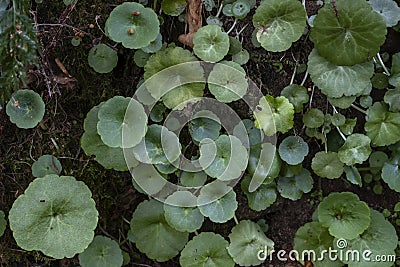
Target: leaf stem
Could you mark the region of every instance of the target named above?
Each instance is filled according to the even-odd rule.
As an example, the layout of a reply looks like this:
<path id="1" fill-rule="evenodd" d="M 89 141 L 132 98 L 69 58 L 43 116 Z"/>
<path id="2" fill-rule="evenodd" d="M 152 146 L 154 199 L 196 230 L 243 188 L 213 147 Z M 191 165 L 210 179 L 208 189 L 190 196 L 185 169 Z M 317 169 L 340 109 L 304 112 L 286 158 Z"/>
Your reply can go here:
<path id="1" fill-rule="evenodd" d="M 234 214 L 233 218 L 235 222 L 236 226 L 237 224 L 238 226 L 239 222 L 235 214 Z"/>
<path id="2" fill-rule="evenodd" d="M 236 25 L 237 23 L 237 19 L 235 19 L 233 24 L 229 30 L 228 29 L 227 34 L 230 34 Z"/>
<path id="3" fill-rule="evenodd" d="M 342 132 L 338 126 L 335 126 L 339 134 L 342 138 L 345 142 L 347 140 L 346 137 Z M 334 114 L 339 113 L 336 109 L 335 106 L 332 105 L 333 111 Z"/>
<path id="4" fill-rule="evenodd" d="M 153 9 L 157 14 L 156 8 L 157 10 L 157 0 L 154 0 L 153 5 Z"/>
<path id="5" fill-rule="evenodd" d="M 313 107 L 312 106 L 313 95 L 314 96 L 315 85 L 313 85 L 312 88 L 311 96 L 310 97 L 309 108 Z"/>
<path id="6" fill-rule="evenodd" d="M 359 107 L 353 104 L 351 104 L 351 108 L 352 107 L 357 110 L 365 114 L 367 114 L 367 112 Z"/>
<path id="7" fill-rule="evenodd" d="M 293 84 L 297 69 L 297 62 L 296 62 L 292 76 L 290 81 L 290 85 L 292 85 Z"/>
<path id="8" fill-rule="evenodd" d="M 306 70 L 304 77 L 300 85 L 303 86 L 304 86 L 305 83 L 309 73 L 308 74 L 308 70 Z"/>
<path id="9" fill-rule="evenodd" d="M 194 232 L 197 237 L 199 234 L 196 229 Z"/>
<path id="10" fill-rule="evenodd" d="M 223 8 L 223 4 L 222 2 L 219 8 L 215 17 L 218 18 L 220 15 Z"/>
<path id="11" fill-rule="evenodd" d="M 390 76 L 390 72 L 389 71 L 385 65 L 378 51 L 377 56 L 378 60 L 380 64 L 383 68 L 384 70 L 384 74 L 388 76 Z"/>

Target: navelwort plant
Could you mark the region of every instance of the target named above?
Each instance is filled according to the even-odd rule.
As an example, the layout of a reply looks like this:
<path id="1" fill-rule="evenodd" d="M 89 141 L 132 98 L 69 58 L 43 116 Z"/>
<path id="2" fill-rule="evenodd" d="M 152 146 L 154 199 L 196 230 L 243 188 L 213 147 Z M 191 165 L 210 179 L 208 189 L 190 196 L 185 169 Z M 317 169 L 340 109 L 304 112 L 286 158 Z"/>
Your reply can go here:
<path id="1" fill-rule="evenodd" d="M 359 266 L 392 266 L 394 262 L 395 256 L 385 262 L 381 262 L 378 264 L 372 260 L 378 255 L 395 255 L 395 249 L 398 243 L 397 236 L 395 229 L 391 223 L 387 221 L 381 213 L 367 206 L 365 202 L 359 200 L 358 196 L 353 193 L 347 192 L 340 193 L 332 193 L 321 202 L 315 212 L 314 221 L 306 224 L 298 229 L 294 241 L 294 249 L 298 251 L 300 256 L 299 261 L 304 262 L 310 258 L 315 266 L 342 266 L 345 264 L 352 267 Z M 333 262 L 328 256 L 321 260 L 317 260 L 320 256 L 323 250 L 329 250 L 330 248 L 338 251 L 338 255 L 343 255 Z M 365 257 L 360 256 L 367 250 L 371 252 L 368 256 L 370 261 Z M 306 252 L 311 250 L 315 251 L 315 256 Z M 350 256 L 359 254 L 359 258 Z"/>
<path id="2" fill-rule="evenodd" d="M 150 259 L 163 262 L 178 256 L 181 266 L 251 266 L 263 263 L 256 256 L 259 249 L 273 249 L 275 243 L 265 235 L 259 224 L 249 220 L 238 220 L 235 215 L 238 208 L 237 194 L 230 183 L 242 177 L 240 188 L 246 196 L 249 208 L 256 211 L 267 210 L 281 196 L 295 201 L 312 190 L 314 183 L 311 171 L 319 178 L 335 179 L 346 175 L 347 181 L 360 186 L 378 185 L 382 180 L 393 190 L 400 192 L 399 172 L 400 118 L 398 103 L 400 98 L 400 53 L 392 55 L 390 72 L 385 66 L 379 51 L 389 27 L 393 27 L 400 19 L 395 12 L 399 7 L 392 1 L 338 0 L 325 2 L 308 29 L 306 13 L 299 0 L 261 1 L 252 19 L 255 29 L 253 42 L 271 52 L 287 51 L 308 30 L 315 47 L 308 56 L 307 71 L 313 84 L 310 89 L 292 82 L 284 88 L 279 96 L 265 95 L 257 96 L 250 116 L 255 120 L 239 119 L 229 129 L 224 127 L 225 118 L 215 110 L 201 110 L 203 95 L 212 96 L 216 103 L 229 103 L 247 99 L 247 94 L 252 93 L 250 82 L 243 67 L 250 57 L 239 40 L 242 29 L 232 36 L 238 20 L 245 18 L 256 5 L 255 1 L 223 1 L 219 7 L 212 1 L 203 1 L 207 12 L 217 11 L 217 15 L 208 17 L 207 24 L 194 33 L 193 51 L 163 42 L 156 11 L 139 3 L 127 2 L 115 7 L 107 19 L 104 31 L 109 39 L 127 49 L 134 49 L 134 63 L 144 69 L 144 81 L 138 88 L 134 97 L 115 96 L 91 109 L 85 119 L 81 145 L 85 153 L 107 169 L 131 172 L 134 189 L 151 196 L 136 207 L 130 222 L 129 240 Z M 85 184 L 70 176 L 61 176 L 61 165 L 54 156 L 44 155 L 33 164 L 32 173 L 36 178 L 15 202 L 8 215 L 10 227 L 19 246 L 27 250 L 38 250 L 54 258 L 71 257 L 78 253 L 81 266 L 120 266 L 124 263 L 121 250 L 116 242 L 105 237 L 94 235 L 98 215 L 90 191 Z M 294 240 L 294 248 L 299 251 L 313 249 L 317 252 L 337 246 L 340 239 L 348 239 L 348 246 L 340 249 L 361 251 L 367 247 L 375 254 L 393 254 L 398 241 L 393 226 L 378 212 L 369 208 L 354 193 L 331 193 L 319 204 L 314 222 L 308 223 L 299 229 Z M 18 127 L 33 128 L 43 119 L 44 105 L 33 91 L 18 90 L 7 105 L 7 113 Z M 116 67 L 118 55 L 114 46 L 105 42 L 89 49 L 88 63 L 97 73 L 110 73 Z M 225 223 L 233 219 L 235 223 L 227 239 L 216 233 L 200 232 L 205 220 L 217 223 Z M 166 15 L 181 16 L 187 2 L 163 0 L 160 7 Z M 367 262 L 326 261 L 312 261 L 317 266 L 368 266 Z M 314 90 L 320 90 L 329 104 L 325 111 L 312 106 Z M 181 187 L 190 187 L 189 191 L 179 190 L 166 196 L 163 204 L 159 201 L 172 181 Z M 308 155 L 311 137 L 321 141 L 325 148 L 313 155 Z M 345 117 L 343 110 L 351 107 L 365 115 L 365 124 L 359 119 Z M 305 136 L 301 137 L 293 129 L 295 116 L 300 116 Z M 225 32 L 220 14 L 234 17 L 233 26 Z M 383 99 L 374 101 L 370 96 L 372 90 L 383 90 Z M 188 131 L 188 143 L 183 144 L 179 138 L 182 128 Z M 191 165 L 181 157 L 192 146 Z M 10 10 L 8 1 L 0 7 L 0 17 Z M 0 212 L 0 235 L 5 227 L 4 213 Z M 310 171 L 303 163 L 308 156 L 312 158 Z M 174 112 L 187 119 L 181 126 Z M 249 138 L 240 138 L 243 130 Z M 70 199 L 71 193 L 81 197 Z M 279 138 L 279 145 L 275 145 L 274 138 Z"/>

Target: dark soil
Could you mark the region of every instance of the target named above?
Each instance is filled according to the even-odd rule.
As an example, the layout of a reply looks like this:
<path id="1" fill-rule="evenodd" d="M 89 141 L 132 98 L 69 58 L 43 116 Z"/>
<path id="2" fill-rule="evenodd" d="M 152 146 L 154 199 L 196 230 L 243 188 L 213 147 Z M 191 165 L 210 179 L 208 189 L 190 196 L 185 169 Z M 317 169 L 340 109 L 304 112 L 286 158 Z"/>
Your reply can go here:
<path id="1" fill-rule="evenodd" d="M 40 33 L 39 37 L 43 50 L 41 69 L 45 71 L 48 79 L 36 69 L 32 69 L 30 88 L 41 94 L 46 103 L 46 111 L 43 128 L 39 126 L 31 130 L 23 130 L 10 123 L 4 109 L 0 110 L 0 209 L 7 214 L 16 198 L 22 193 L 33 179 L 30 168 L 33 162 L 43 154 L 52 154 L 59 158 L 62 164 L 64 175 L 71 175 L 85 182 L 92 191 L 100 216 L 96 233 L 108 236 L 122 243 L 121 248 L 130 254 L 131 260 L 130 266 L 179 266 L 179 258 L 163 263 L 158 263 L 148 259 L 142 254 L 127 240 L 128 224 L 137 205 L 147 197 L 133 189 L 130 174 L 106 170 L 91 158 L 86 156 L 80 147 L 80 138 L 83 132 L 83 121 L 88 111 L 94 106 L 116 95 L 133 96 L 137 84 L 143 77 L 143 70 L 133 64 L 133 52 L 118 46 L 119 60 L 117 68 L 110 74 L 97 74 L 88 66 L 87 59 L 88 50 L 100 41 L 109 42 L 103 35 L 97 25 L 103 26 L 108 15 L 114 6 L 124 1 L 120 0 L 108 2 L 99 0 L 87 1 L 79 1 L 75 8 L 65 7 L 61 1 L 51 1 L 47 4 L 33 5 L 37 24 L 68 24 L 75 28 L 44 25 L 39 27 Z M 248 208 L 247 200 L 240 188 L 235 188 L 239 205 L 236 215 L 238 219 L 265 220 L 269 227 L 267 234 L 275 243 L 275 250 L 284 249 L 288 251 L 292 249 L 294 236 L 298 228 L 311 220 L 311 216 L 320 200 L 331 192 L 350 191 L 358 194 L 360 198 L 374 208 L 381 211 L 385 209 L 393 210 L 394 204 L 400 200 L 399 195 L 383 184 L 383 194 L 374 194 L 371 187 L 380 181 L 374 181 L 372 185 L 361 188 L 348 183 L 345 178 L 331 180 L 314 177 L 314 190 L 298 201 L 292 201 L 279 197 L 275 204 L 263 212 L 254 212 Z M 251 42 L 252 22 L 249 18 L 239 22 L 238 29 L 249 23 L 243 34 L 243 45 L 251 54 L 251 60 L 244 66 L 250 78 L 261 88 L 263 93 L 278 96 L 283 88 L 289 84 L 296 63 L 303 64 L 307 62 L 307 57 L 313 46 L 306 34 L 285 53 L 270 53 L 261 48 L 255 48 Z M 38 252 L 28 252 L 19 248 L 13 239 L 11 231 L 7 229 L 4 236 L 0 240 L 0 266 L 78 266 L 77 257 L 61 260 L 53 260 Z M 165 16 L 162 37 L 168 42 L 176 42 L 178 35 L 184 31 L 185 26 L 175 18 Z M 322 143 L 304 135 L 300 114 L 296 119 L 296 126 L 289 134 L 299 134 L 309 142 L 310 152 L 304 166 L 309 168 L 312 155 L 323 149 Z M 227 238 L 234 224 L 232 220 L 224 224 L 216 224 L 206 220 L 200 231 L 213 231 Z M 390 37 L 383 47 L 384 51 L 392 52 L 397 49 L 399 34 L 395 32 L 389 32 Z M 311 106 L 326 110 L 328 104 L 325 97 L 316 89 Z M 56 58 L 60 60 L 74 79 L 65 84 L 57 81 L 66 77 L 55 62 Z M 248 108 L 242 103 L 238 102 L 231 105 L 243 118 L 250 117 Z M 298 263 L 288 261 L 284 263 L 275 260 L 259 266 L 302 266 Z M 85 31 L 80 47 L 73 47 L 70 43 L 71 38 L 81 31 Z M 316 13 L 318 8 L 315 1 L 307 1 L 308 16 Z M 359 118 L 359 124 L 364 118 L 356 111 L 352 111 L 346 116 Z M 305 73 L 298 73 L 293 82 L 300 84 Z M 312 87 L 309 77 L 305 83 L 305 87 Z M 226 18 L 226 29 L 233 22 Z M 89 24 L 95 24 L 94 29 L 89 28 Z"/>

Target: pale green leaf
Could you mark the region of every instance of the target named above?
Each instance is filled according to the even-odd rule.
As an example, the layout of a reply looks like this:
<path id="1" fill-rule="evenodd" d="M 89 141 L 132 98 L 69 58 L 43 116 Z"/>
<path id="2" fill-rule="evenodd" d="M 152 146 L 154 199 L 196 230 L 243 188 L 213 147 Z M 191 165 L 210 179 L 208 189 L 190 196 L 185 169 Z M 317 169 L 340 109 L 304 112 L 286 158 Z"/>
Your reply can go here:
<path id="1" fill-rule="evenodd" d="M 354 0 L 350 1 L 344 0 L 336 0 L 334 5 L 330 4 L 326 4 L 319 10 L 318 14 L 314 20 L 311 34 L 314 44 L 320 55 L 336 65 L 349 66 L 365 62 L 372 56 L 379 52 L 379 48 L 384 42 L 387 31 L 386 24 L 380 15 L 374 12 L 371 6 L 364 0 Z"/>
<path id="2" fill-rule="evenodd" d="M 322 225 L 328 228 L 331 235 L 335 237 L 350 240 L 356 238 L 367 229 L 370 224 L 370 211 L 368 205 L 364 202 L 359 200 L 359 198 L 356 194 L 349 192 L 338 193 L 334 192 L 325 198 L 318 206 L 318 218 Z"/>
<path id="3" fill-rule="evenodd" d="M 217 234 L 210 232 L 202 232 L 187 243 L 185 247 L 182 251 L 179 261 L 182 267 L 232 267 L 235 265 L 234 262 L 228 253 L 227 248 L 229 244 L 223 237 Z"/>
<path id="4" fill-rule="evenodd" d="M 323 57 L 319 55 L 317 50 L 313 49 L 308 58 L 308 71 L 313 82 L 326 96 L 333 98 L 338 98 L 344 96 L 351 96 L 359 94 L 364 91 L 364 90 L 370 82 L 370 79 L 374 73 L 374 65 L 372 61 L 364 62 L 366 63 L 355 64 L 351 66 L 342 66 L 333 64 Z"/>
<path id="5" fill-rule="evenodd" d="M 263 48 L 269 51 L 276 52 L 287 50 L 292 44 L 300 38 L 306 26 L 306 13 L 303 7 L 299 1 L 291 0 L 274 0 L 270 1 L 263 1 L 257 9 L 253 17 L 253 23 L 257 32 L 257 38 Z"/>
<path id="6" fill-rule="evenodd" d="M 92 266 L 101 267 L 118 267 L 122 266 L 123 262 L 123 257 L 122 252 L 117 242 L 107 237 L 103 236 L 95 236 L 93 241 L 84 252 L 79 254 L 79 264 L 83 267 L 94 267 Z"/>
<path id="7" fill-rule="evenodd" d="M 153 199 L 151 200 L 146 200 L 139 204 L 133 214 L 130 226 L 136 247 L 143 253 L 145 253 L 148 258 L 157 260 L 159 262 L 163 262 L 175 257 L 188 241 L 188 232 L 180 232 L 169 226 L 165 219 L 164 214 L 163 204 Z"/>
<path id="8" fill-rule="evenodd" d="M 228 252 L 232 257 L 236 263 L 242 266 L 258 265 L 264 262 L 257 257 L 259 250 L 265 250 L 266 247 L 268 251 L 273 250 L 274 244 L 272 240 L 265 236 L 259 225 L 249 220 L 240 221 L 239 224 L 232 228 L 230 235 L 229 233 L 230 244 L 228 248 Z"/>
<path id="9" fill-rule="evenodd" d="M 90 189 L 81 181 L 77 181 L 74 177 L 68 176 L 47 175 L 41 178 L 37 178 L 30 183 L 24 194 L 20 195 L 14 203 L 10 211 L 9 216 L 10 227 L 13 232 L 14 239 L 21 248 L 29 251 L 38 250 L 51 257 L 58 259 L 73 257 L 75 254 L 83 252 L 93 240 L 94 234 L 98 219 L 98 214 Z"/>

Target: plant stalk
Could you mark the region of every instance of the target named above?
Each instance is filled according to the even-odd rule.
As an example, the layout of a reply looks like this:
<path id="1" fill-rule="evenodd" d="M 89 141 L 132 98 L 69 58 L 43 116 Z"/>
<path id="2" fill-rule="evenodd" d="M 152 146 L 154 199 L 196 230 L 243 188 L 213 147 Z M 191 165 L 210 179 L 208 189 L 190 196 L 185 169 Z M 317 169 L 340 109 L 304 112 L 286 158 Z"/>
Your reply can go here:
<path id="1" fill-rule="evenodd" d="M 352 107 L 357 110 L 365 114 L 367 114 L 367 112 L 359 107 L 353 104 L 351 104 L 351 108 Z"/>
<path id="2" fill-rule="evenodd" d="M 383 68 L 384 70 L 384 74 L 388 76 L 390 76 L 390 72 L 389 71 L 385 65 L 379 53 L 377 53 L 377 57 L 380 64 Z"/>

